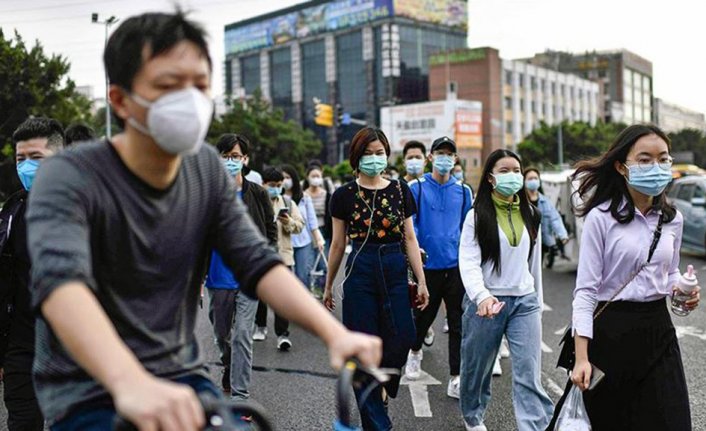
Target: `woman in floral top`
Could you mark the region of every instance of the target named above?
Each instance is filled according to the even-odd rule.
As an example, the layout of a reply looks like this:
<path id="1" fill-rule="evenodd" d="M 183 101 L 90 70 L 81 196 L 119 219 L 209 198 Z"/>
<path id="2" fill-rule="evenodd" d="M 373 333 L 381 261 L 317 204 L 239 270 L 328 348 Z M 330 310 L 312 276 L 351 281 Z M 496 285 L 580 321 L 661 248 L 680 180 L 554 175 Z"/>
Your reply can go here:
<path id="1" fill-rule="evenodd" d="M 324 296 L 324 303 L 331 311 L 335 307 L 333 284 L 342 260 L 347 239 L 351 242 L 352 250 L 347 260 L 343 285 L 343 322 L 348 328 L 381 337 L 383 342 L 382 367 L 400 369 L 405 363 L 408 352 L 416 338 L 408 288 L 408 262 L 417 280 L 417 300 L 419 308 L 424 309 L 429 301 L 420 253 L 411 217 L 416 213 L 415 202 L 406 184 L 385 179 L 380 175 L 386 167 L 390 151 L 388 140 L 381 130 L 367 127 L 361 130 L 353 138 L 350 149 L 350 164 L 358 175 L 358 179 L 342 186 L 333 193 L 330 206 L 333 219 L 333 232 L 329 260 L 330 266 Z M 385 406 L 387 395 L 395 398 L 399 385 L 399 375 L 381 388 L 374 389 L 365 399 L 360 398 L 365 388 L 355 391 L 364 430 L 390 430 L 392 425 Z"/>

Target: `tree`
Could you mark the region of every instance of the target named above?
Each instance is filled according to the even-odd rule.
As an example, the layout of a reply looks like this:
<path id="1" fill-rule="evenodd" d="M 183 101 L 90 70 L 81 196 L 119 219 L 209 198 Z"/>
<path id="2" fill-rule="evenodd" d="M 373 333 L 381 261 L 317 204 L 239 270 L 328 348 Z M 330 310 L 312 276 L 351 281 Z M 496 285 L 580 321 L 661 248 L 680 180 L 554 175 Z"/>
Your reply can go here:
<path id="1" fill-rule="evenodd" d="M 302 171 L 308 160 L 320 154 L 322 144 L 316 137 L 312 131 L 303 129 L 301 125 L 291 120 L 285 120 L 282 109 L 272 108 L 268 102 L 263 99 L 260 92 L 256 91 L 252 98 L 245 103 L 234 100 L 228 101 L 232 109 L 222 117 L 214 119 L 208 134 L 208 141 L 214 144 L 222 133 L 237 133 L 246 136 L 252 144 L 250 159 L 250 167 L 259 170 L 264 166 L 275 166 L 287 163 Z"/>
<path id="2" fill-rule="evenodd" d="M 583 159 L 597 156 L 607 150 L 615 138 L 626 125 L 618 123 L 598 123 L 594 126 L 584 122 L 577 122 L 573 123 L 561 122 L 564 157 L 565 163 L 572 164 Z M 518 151 L 523 158 L 523 162 L 526 166 L 535 165 L 546 168 L 555 167 L 558 162 L 558 125 L 550 126 L 542 121 L 539 127 L 532 131 L 518 146 Z"/>
<path id="3" fill-rule="evenodd" d="M 14 39 L 7 39 L 0 28 L 0 164 L 9 164 L 12 155 L 11 138 L 13 132 L 28 116 L 49 116 L 61 122 L 64 126 L 75 121 L 89 121 L 91 102 L 77 92 L 73 81 L 67 77 L 70 67 L 68 61 L 60 55 L 47 55 L 39 42 L 35 42 L 34 47 L 28 48 L 19 34 L 15 32 Z M 13 192 L 11 182 L 3 181 L 0 187 L 0 202 L 6 193 Z M 0 170 L 8 170 L 9 166 L 3 166 Z"/>
<path id="4" fill-rule="evenodd" d="M 672 152 L 691 152 L 694 157 L 694 164 L 701 167 L 706 167 L 706 135 L 701 131 L 697 129 L 684 129 L 677 132 L 669 134 L 672 145 Z"/>

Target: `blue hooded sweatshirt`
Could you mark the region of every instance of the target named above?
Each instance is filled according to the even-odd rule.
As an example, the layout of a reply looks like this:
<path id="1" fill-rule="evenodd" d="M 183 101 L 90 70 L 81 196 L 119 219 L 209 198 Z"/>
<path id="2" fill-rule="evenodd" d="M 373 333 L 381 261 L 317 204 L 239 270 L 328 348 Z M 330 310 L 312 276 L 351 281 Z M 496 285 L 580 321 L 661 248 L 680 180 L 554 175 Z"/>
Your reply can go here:
<path id="1" fill-rule="evenodd" d="M 422 178 L 410 182 L 409 186 L 417 205 L 418 211 L 413 218 L 415 229 L 420 247 L 424 249 L 428 256 L 425 269 L 433 270 L 450 269 L 458 266 L 459 247 L 461 231 L 466 215 L 472 207 L 472 193 L 470 187 L 452 178 L 443 185 L 434 180 L 431 173 L 427 173 Z"/>

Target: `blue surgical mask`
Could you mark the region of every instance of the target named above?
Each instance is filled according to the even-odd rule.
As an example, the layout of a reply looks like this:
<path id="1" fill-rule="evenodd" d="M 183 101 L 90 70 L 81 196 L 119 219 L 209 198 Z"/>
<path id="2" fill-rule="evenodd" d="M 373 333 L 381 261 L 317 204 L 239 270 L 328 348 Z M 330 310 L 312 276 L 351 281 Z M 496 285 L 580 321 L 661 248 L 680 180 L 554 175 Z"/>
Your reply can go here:
<path id="1" fill-rule="evenodd" d="M 16 165 L 18 176 L 25 190 L 29 191 L 31 188 L 37 172 L 40 162 L 39 160 L 26 159 Z"/>
<path id="2" fill-rule="evenodd" d="M 423 171 L 424 167 L 424 161 L 421 159 L 410 159 L 405 162 L 405 168 L 407 173 L 411 176 L 416 176 L 420 175 Z"/>
<path id="3" fill-rule="evenodd" d="M 657 196 L 663 192 L 667 186 L 672 180 L 672 175 L 671 170 L 664 170 L 655 162 L 649 170 L 642 170 L 638 165 L 628 166 L 629 173 L 627 181 L 629 186 L 641 193 L 650 196 Z"/>
<path id="4" fill-rule="evenodd" d="M 436 171 L 441 175 L 445 175 L 449 173 L 453 167 L 455 162 L 453 155 L 433 155 L 433 166 Z"/>
<path id="5" fill-rule="evenodd" d="M 506 197 L 512 196 L 522 189 L 524 182 L 523 177 L 520 173 L 510 172 L 509 173 L 499 174 L 493 174 L 496 180 L 496 183 L 494 188 L 497 192 Z"/>
<path id="6" fill-rule="evenodd" d="M 282 187 L 277 187 L 267 186 L 267 190 L 270 198 L 272 199 L 276 199 L 277 198 L 281 195 L 282 191 Z"/>
<path id="7" fill-rule="evenodd" d="M 539 179 L 531 179 L 525 181 L 525 186 L 528 190 L 533 192 L 539 190 L 541 184 Z"/>
<path id="8" fill-rule="evenodd" d="M 224 164 L 227 170 L 231 176 L 235 176 L 239 174 L 241 171 L 243 166 L 243 162 L 242 160 L 238 160 L 224 159 Z"/>
<path id="9" fill-rule="evenodd" d="M 453 175 L 454 178 L 459 181 L 463 181 L 464 177 L 463 172 L 461 171 L 457 171 L 459 172 L 454 172 Z"/>
<path id="10" fill-rule="evenodd" d="M 382 173 L 386 168 L 388 163 L 386 155 L 366 155 L 361 157 L 359 164 L 359 170 L 364 174 L 370 177 L 374 177 Z"/>

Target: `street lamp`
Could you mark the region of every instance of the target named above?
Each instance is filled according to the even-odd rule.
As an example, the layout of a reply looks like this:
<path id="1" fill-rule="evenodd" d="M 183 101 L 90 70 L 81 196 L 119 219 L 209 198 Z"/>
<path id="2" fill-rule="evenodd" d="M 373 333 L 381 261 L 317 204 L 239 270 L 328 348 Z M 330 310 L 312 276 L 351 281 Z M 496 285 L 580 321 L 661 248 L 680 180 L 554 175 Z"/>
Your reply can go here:
<path id="1" fill-rule="evenodd" d="M 105 78 L 106 82 L 105 101 L 106 125 L 106 138 L 109 139 L 111 138 L 111 118 L 109 96 L 109 81 L 108 76 L 106 70 Z M 91 18 L 91 22 L 95 24 L 100 24 L 105 25 L 105 39 L 104 46 L 107 45 L 109 29 L 111 25 L 119 21 L 119 19 L 114 16 L 110 16 L 110 17 L 104 20 L 99 20 L 99 13 L 92 13 Z"/>

